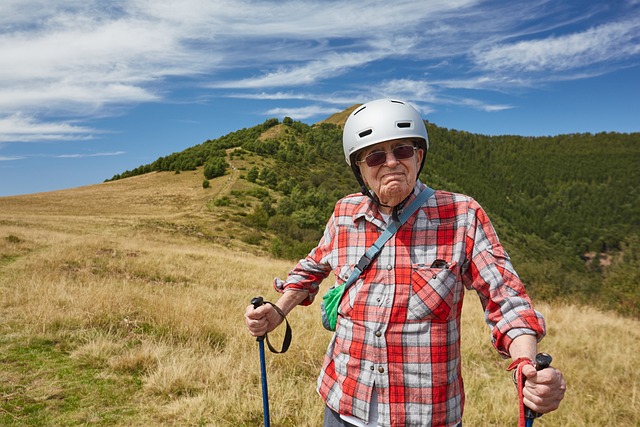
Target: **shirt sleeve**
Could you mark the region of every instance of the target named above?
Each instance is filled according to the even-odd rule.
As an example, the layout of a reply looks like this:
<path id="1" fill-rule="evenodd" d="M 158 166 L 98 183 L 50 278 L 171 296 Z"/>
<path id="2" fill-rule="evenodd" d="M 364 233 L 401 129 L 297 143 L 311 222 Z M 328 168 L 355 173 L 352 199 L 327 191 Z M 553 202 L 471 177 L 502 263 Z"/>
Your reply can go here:
<path id="1" fill-rule="evenodd" d="M 283 293 L 287 291 L 307 291 L 309 296 L 301 302 L 301 305 L 310 305 L 314 300 L 319 290 L 320 283 L 329 275 L 332 270 L 329 260 L 331 256 L 334 244 L 334 238 L 337 234 L 336 221 L 334 212 L 327 224 L 322 238 L 318 244 L 305 258 L 300 260 L 296 265 L 289 273 L 285 281 L 275 277 L 274 283 L 274 287 L 278 292 Z"/>
<path id="2" fill-rule="evenodd" d="M 535 335 L 538 341 L 544 337 L 546 329 L 544 318 L 539 312 L 535 311 L 520 279 L 512 266 L 510 259 L 500 242 L 492 225 L 483 209 L 472 199 L 468 215 L 469 221 L 466 238 L 466 253 L 468 264 L 464 277 L 465 286 L 469 289 L 475 289 L 479 296 L 484 310 L 485 319 L 491 330 L 492 342 L 497 351 L 504 357 L 509 357 L 508 350 L 514 338 L 524 334 Z"/>

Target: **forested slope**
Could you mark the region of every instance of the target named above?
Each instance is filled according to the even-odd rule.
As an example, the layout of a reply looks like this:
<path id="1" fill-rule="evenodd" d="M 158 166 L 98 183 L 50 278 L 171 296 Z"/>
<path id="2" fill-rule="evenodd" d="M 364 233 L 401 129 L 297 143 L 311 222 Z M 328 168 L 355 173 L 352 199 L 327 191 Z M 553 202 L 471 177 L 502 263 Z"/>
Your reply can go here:
<path id="1" fill-rule="evenodd" d="M 603 133 L 562 135 L 549 137 L 487 136 L 442 128 L 428 122 L 431 146 L 422 179 L 432 187 L 465 193 L 477 199 L 488 212 L 517 269 L 533 295 L 542 298 L 567 298 L 608 307 L 629 315 L 640 317 L 640 134 Z M 281 123 L 276 119 L 211 140 L 112 177 L 118 179 L 154 171 L 183 171 L 203 167 L 205 187 L 208 179 L 223 174 L 233 160 L 243 160 L 242 178 L 254 184 L 251 195 L 255 200 L 248 215 L 238 215 L 236 219 L 258 230 L 269 233 L 271 253 L 279 257 L 295 258 L 303 256 L 317 241 L 337 199 L 359 189 L 343 158 L 340 122 L 347 114 L 341 113 L 338 118 L 311 126 L 287 118 Z M 224 203 L 233 206 L 235 201 L 227 199 Z M 246 203 L 236 205 L 246 211 Z"/>

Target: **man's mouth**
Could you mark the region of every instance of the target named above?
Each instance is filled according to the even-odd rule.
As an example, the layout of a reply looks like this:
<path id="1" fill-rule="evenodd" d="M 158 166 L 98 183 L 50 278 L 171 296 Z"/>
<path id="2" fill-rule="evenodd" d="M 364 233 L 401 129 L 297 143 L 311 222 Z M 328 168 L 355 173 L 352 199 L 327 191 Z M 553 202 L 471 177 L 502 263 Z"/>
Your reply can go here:
<path id="1" fill-rule="evenodd" d="M 399 172 L 392 172 L 382 175 L 382 180 L 396 180 L 401 178 L 405 175 L 403 173 Z"/>

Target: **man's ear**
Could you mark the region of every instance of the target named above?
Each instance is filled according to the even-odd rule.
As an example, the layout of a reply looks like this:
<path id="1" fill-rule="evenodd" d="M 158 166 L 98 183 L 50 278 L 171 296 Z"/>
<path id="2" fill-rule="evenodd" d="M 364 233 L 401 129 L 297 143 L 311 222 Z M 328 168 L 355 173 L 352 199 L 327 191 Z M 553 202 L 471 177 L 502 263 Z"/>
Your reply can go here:
<path id="1" fill-rule="evenodd" d="M 418 155 L 418 164 L 419 166 L 422 162 L 425 155 L 426 154 L 424 149 L 419 147 L 417 151 Z"/>

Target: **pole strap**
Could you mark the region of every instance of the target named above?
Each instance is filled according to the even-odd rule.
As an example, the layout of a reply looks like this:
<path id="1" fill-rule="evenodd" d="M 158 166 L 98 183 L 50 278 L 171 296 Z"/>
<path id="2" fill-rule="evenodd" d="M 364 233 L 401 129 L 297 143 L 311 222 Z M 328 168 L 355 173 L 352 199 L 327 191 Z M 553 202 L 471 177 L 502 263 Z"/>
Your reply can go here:
<path id="1" fill-rule="evenodd" d="M 269 349 L 272 353 L 280 354 L 284 353 L 289 349 L 292 339 L 292 331 L 288 321 L 284 312 L 276 305 L 268 301 L 264 301 L 264 304 L 270 304 L 274 308 L 277 313 L 281 315 L 284 320 L 286 324 L 286 329 L 281 349 L 279 351 L 274 348 L 270 342 L 267 334 L 263 335 L 266 339 L 267 345 Z"/>
<path id="2" fill-rule="evenodd" d="M 530 365 L 535 366 L 532 360 L 527 357 L 521 357 L 512 362 L 507 369 L 509 372 L 514 370 L 514 382 L 515 382 L 518 394 L 519 408 L 519 414 L 518 427 L 527 427 L 531 425 L 527 423 L 527 419 L 525 415 L 525 409 L 523 392 L 525 379 L 524 375 L 522 374 L 522 370 L 525 365 Z"/>

